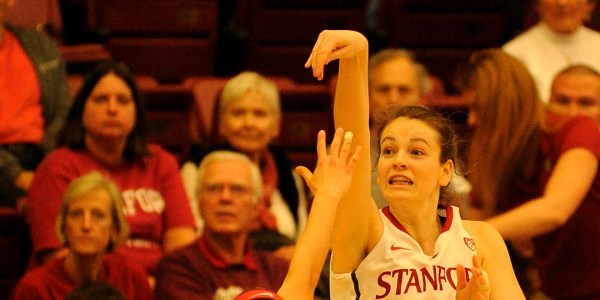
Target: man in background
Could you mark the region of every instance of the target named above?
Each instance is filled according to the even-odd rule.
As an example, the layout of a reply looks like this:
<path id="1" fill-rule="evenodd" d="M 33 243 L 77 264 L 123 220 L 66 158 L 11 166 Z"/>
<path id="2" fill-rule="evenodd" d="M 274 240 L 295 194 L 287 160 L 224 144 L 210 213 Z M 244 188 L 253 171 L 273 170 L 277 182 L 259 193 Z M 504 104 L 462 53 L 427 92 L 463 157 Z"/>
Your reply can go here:
<path id="1" fill-rule="evenodd" d="M 592 118 L 600 123 L 600 74 L 591 67 L 583 65 L 573 65 L 566 68 L 559 73 L 553 81 L 548 109 L 554 112 L 571 117 L 578 115 L 584 115 Z"/>
<path id="2" fill-rule="evenodd" d="M 202 234 L 194 243 L 165 255 L 157 267 L 157 283 L 155 291 L 156 299 L 233 299 L 243 291 L 259 287 L 271 290 L 278 290 L 285 278 L 289 265 L 289 261 L 274 256 L 271 252 L 255 250 L 249 242 L 249 235 L 253 227 L 258 209 L 258 201 L 262 196 L 262 181 L 259 169 L 250 159 L 243 154 L 229 151 L 214 151 L 207 155 L 200 164 L 197 175 L 197 187 L 199 211 L 205 223 Z"/>

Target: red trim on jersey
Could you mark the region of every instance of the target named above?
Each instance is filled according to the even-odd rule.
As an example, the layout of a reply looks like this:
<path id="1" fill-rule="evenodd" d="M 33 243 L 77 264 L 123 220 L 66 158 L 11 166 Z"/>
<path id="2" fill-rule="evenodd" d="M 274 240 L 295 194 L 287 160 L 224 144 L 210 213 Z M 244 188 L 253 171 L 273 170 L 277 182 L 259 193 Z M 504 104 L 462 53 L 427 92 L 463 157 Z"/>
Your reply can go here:
<path id="1" fill-rule="evenodd" d="M 387 207 L 382 208 L 382 211 L 385 216 L 389 219 L 396 228 L 410 235 L 403 225 L 397 220 L 391 212 L 389 206 L 385 206 Z M 446 214 L 444 223 L 442 228 L 442 232 L 445 232 L 449 230 L 452 223 L 453 217 L 453 210 L 451 206 L 447 205 L 439 209 L 444 209 Z"/>
<path id="2" fill-rule="evenodd" d="M 445 221 L 442 228 L 442 232 L 445 232 L 449 230 L 453 220 L 453 210 L 451 206 L 449 205 L 447 205 L 442 208 L 445 209 L 446 215 Z"/>
<path id="3" fill-rule="evenodd" d="M 390 210 L 389 206 L 387 206 L 383 208 L 382 207 L 382 211 L 385 216 L 390 220 L 395 227 L 404 232 L 410 235 L 406 229 L 404 227 L 393 215 Z"/>

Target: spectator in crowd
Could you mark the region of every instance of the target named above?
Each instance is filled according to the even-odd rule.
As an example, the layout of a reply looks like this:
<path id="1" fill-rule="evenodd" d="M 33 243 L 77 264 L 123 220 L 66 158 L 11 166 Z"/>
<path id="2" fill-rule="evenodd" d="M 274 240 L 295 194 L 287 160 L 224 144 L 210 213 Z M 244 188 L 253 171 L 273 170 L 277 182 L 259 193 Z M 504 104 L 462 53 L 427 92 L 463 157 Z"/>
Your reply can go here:
<path id="1" fill-rule="evenodd" d="M 412 105 L 423 104 L 423 97 L 432 89 L 432 83 L 427 70 L 422 64 L 415 60 L 413 53 L 405 49 L 393 48 L 386 48 L 372 55 L 369 60 L 369 111 L 372 125 L 375 117 L 386 105 L 393 104 Z M 374 126 L 370 126 L 374 132 Z"/>
<path id="2" fill-rule="evenodd" d="M 349 190 L 342 199 L 337 210 L 332 238 L 331 287 L 332 299 L 364 298 L 369 299 L 403 296 L 411 298 L 438 297 L 462 299 L 473 297 L 496 299 L 524 299 L 523 295 L 517 284 L 504 243 L 498 233 L 490 226 L 482 222 L 462 221 L 457 207 L 446 205 L 445 188 L 451 180 L 458 149 L 452 127 L 448 120 L 436 112 L 421 106 L 396 106 L 395 109 L 386 109 L 388 118 L 382 121 L 378 136 L 380 151 L 377 168 L 379 186 L 389 206 L 378 210 L 371 199 L 370 184 L 370 151 L 359 157 Z M 327 30 L 321 33 L 306 64 L 320 81 L 323 77 L 326 63 L 336 59 L 340 60 L 334 107 L 335 125 L 353 132 L 355 145 L 365 149 L 370 147 L 367 68 L 368 42 L 359 32 Z M 443 282 L 438 280 L 428 286 L 425 279 L 439 268 L 449 271 Z M 411 279 L 402 280 L 402 274 L 410 274 Z M 470 274 L 470 280 L 466 278 L 466 273 Z"/>
<path id="3" fill-rule="evenodd" d="M 590 19 L 596 5 L 596 0 L 535 0 L 535 8 L 539 16 L 539 23 L 507 43 L 501 49 L 521 60 L 528 69 L 534 79 L 542 102 L 548 103 L 550 96 L 551 84 L 557 73 L 566 67 L 573 64 L 586 64 L 598 71 L 600 70 L 600 33 L 584 26 Z"/>
<path id="4" fill-rule="evenodd" d="M 584 115 L 592 118 L 600 123 L 600 74 L 592 68 L 584 65 L 572 65 L 559 72 L 552 84 L 550 99 L 548 107 L 550 111 L 571 117 L 578 115 Z"/>
<path id="5" fill-rule="evenodd" d="M 54 149 L 56 137 L 61 127 L 69 107 L 69 90 L 66 75 L 66 67 L 55 41 L 42 31 L 14 26 L 7 23 L 7 14 L 17 0 L 0 0 L 0 107 L 2 107 L 0 115 L 0 206 L 17 206 L 21 211 L 23 202 L 18 200 L 23 199 L 30 187 L 35 169 L 46 154 Z"/>
<path id="6" fill-rule="evenodd" d="M 15 287 L 13 299 L 63 299 L 70 294 L 78 287 L 97 281 L 105 281 L 113 285 L 129 299 L 152 299 L 152 294 L 146 273 L 140 266 L 122 257 L 110 253 L 126 240 L 128 233 L 128 226 L 123 214 L 123 199 L 120 191 L 114 183 L 97 172 L 91 172 L 71 182 L 65 191 L 55 228 L 67 251 L 67 255 L 26 273 Z"/>
<path id="7" fill-rule="evenodd" d="M 496 228 L 515 248 L 533 239 L 533 257 L 538 269 L 542 292 L 553 299 L 591 299 L 600 297 L 600 240 L 591 238 L 600 234 L 600 221 L 597 217 L 600 213 L 600 177 L 598 173 L 598 160 L 600 156 L 600 133 L 597 122 L 589 117 L 557 118 L 555 114 L 544 114 L 544 107 L 538 97 L 534 82 L 526 67 L 517 59 L 496 48 L 476 53 L 471 59 L 460 81 L 469 109 L 468 123 L 475 127 L 471 142 L 469 156 L 470 170 L 469 177 L 473 185 L 472 217 L 484 219 Z"/>
<path id="8" fill-rule="evenodd" d="M 290 261 L 274 256 L 271 252 L 255 249 L 248 241 L 262 197 L 263 186 L 259 168 L 244 154 L 228 151 L 220 150 L 209 153 L 202 161 L 197 172 L 197 195 L 200 212 L 205 224 L 201 236 L 194 243 L 165 255 L 158 265 L 155 295 L 157 299 L 233 299 L 244 290 L 259 287 L 275 290 L 283 283 Z"/>
<path id="9" fill-rule="evenodd" d="M 28 197 L 28 216 L 32 240 L 32 252 L 38 263 L 60 254 L 62 245 L 51 229 L 52 221 L 59 213 L 60 198 L 70 181 L 95 169 L 114 180 L 121 189 L 125 201 L 124 212 L 131 231 L 131 236 L 117 252 L 142 265 L 150 275 L 163 253 L 192 242 L 195 237 L 194 221 L 180 175 L 176 158 L 158 145 L 147 143 L 145 108 L 133 76 L 122 62 L 109 61 L 99 65 L 87 75 L 74 101 L 59 139 L 60 148 L 51 153 L 38 167 Z"/>
<path id="10" fill-rule="evenodd" d="M 301 178 L 292 171 L 292 165 L 287 155 L 282 149 L 272 145 L 272 141 L 280 134 L 281 112 L 279 93 L 276 84 L 257 73 L 251 72 L 243 72 L 228 81 L 223 90 L 218 104 L 218 131 L 224 142 L 214 147 L 193 149 L 189 158 L 182 168 L 182 174 L 189 197 L 194 198 L 197 183 L 196 178 L 197 166 L 206 154 L 216 150 L 233 150 L 246 154 L 261 170 L 264 188 L 263 197 L 259 199 L 257 219 L 251 238 L 256 247 L 269 250 L 276 250 L 277 255 L 291 259 L 293 244 L 305 225 L 307 217 L 307 202 Z"/>

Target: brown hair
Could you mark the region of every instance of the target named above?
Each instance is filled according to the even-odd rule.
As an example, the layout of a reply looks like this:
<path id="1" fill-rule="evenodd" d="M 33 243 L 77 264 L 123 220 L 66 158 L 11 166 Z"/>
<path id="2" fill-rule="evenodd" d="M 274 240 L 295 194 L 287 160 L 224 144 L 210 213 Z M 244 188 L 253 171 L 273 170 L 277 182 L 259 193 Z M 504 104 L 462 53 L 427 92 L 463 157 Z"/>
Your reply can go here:
<path id="1" fill-rule="evenodd" d="M 135 105 L 135 122 L 134 127 L 128 136 L 123 154 L 123 157 L 129 162 L 133 162 L 141 159 L 150 153 L 147 137 L 147 121 L 145 105 L 136 83 L 135 78 L 133 74 L 125 63 L 118 61 L 109 60 L 99 64 L 91 71 L 86 76 L 83 84 L 74 99 L 60 134 L 57 138 L 58 146 L 66 146 L 72 149 L 86 149 L 85 140 L 85 130 L 82 119 L 85 105 L 93 90 L 101 79 L 110 74 L 114 74 L 125 82 L 131 91 Z"/>
<path id="2" fill-rule="evenodd" d="M 501 200 L 511 196 L 511 187 L 515 183 L 531 180 L 539 146 L 540 136 L 544 127 L 544 108 L 540 101 L 534 81 L 527 69 L 520 61 L 499 49 L 490 49 L 475 53 L 471 58 L 458 82 L 459 88 L 475 91 L 475 98 L 469 109 L 477 113 L 477 122 L 471 141 L 468 159 L 470 173 L 469 178 L 473 187 L 472 194 L 481 201 L 482 207 L 488 217 L 497 212 L 497 205 Z"/>

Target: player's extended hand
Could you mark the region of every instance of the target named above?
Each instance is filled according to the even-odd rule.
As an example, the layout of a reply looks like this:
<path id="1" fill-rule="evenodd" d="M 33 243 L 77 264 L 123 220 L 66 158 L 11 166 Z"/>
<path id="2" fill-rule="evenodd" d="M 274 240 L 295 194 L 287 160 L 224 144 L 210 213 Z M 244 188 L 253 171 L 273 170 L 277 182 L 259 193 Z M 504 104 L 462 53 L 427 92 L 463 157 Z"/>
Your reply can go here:
<path id="1" fill-rule="evenodd" d="M 309 57 L 305 64 L 306 68 L 312 67 L 313 76 L 322 81 L 324 74 L 324 66 L 330 62 L 337 59 L 350 58 L 354 57 L 357 53 L 368 50 L 368 42 L 365 36 L 358 32 L 349 30 L 325 30 L 320 33 Z"/>
<path id="2" fill-rule="evenodd" d="M 319 132 L 317 142 L 317 150 L 318 160 L 316 169 L 313 174 L 308 168 L 301 166 L 297 167 L 296 171 L 305 181 L 313 194 L 321 193 L 321 195 L 338 200 L 348 191 L 352 177 L 354 167 L 358 159 L 361 150 L 360 146 L 356 147 L 354 153 L 350 153 L 351 144 L 353 135 L 352 132 L 346 131 L 339 127 L 336 131 L 330 147 L 330 152 L 327 154 L 326 139 L 326 133 L 322 130 Z"/>
<path id="3" fill-rule="evenodd" d="M 458 279 L 456 300 L 483 300 L 488 299 L 491 291 L 491 285 L 487 273 L 482 268 L 476 255 L 474 255 L 473 259 L 472 278 L 467 282 L 466 269 L 460 264 L 456 267 Z"/>

